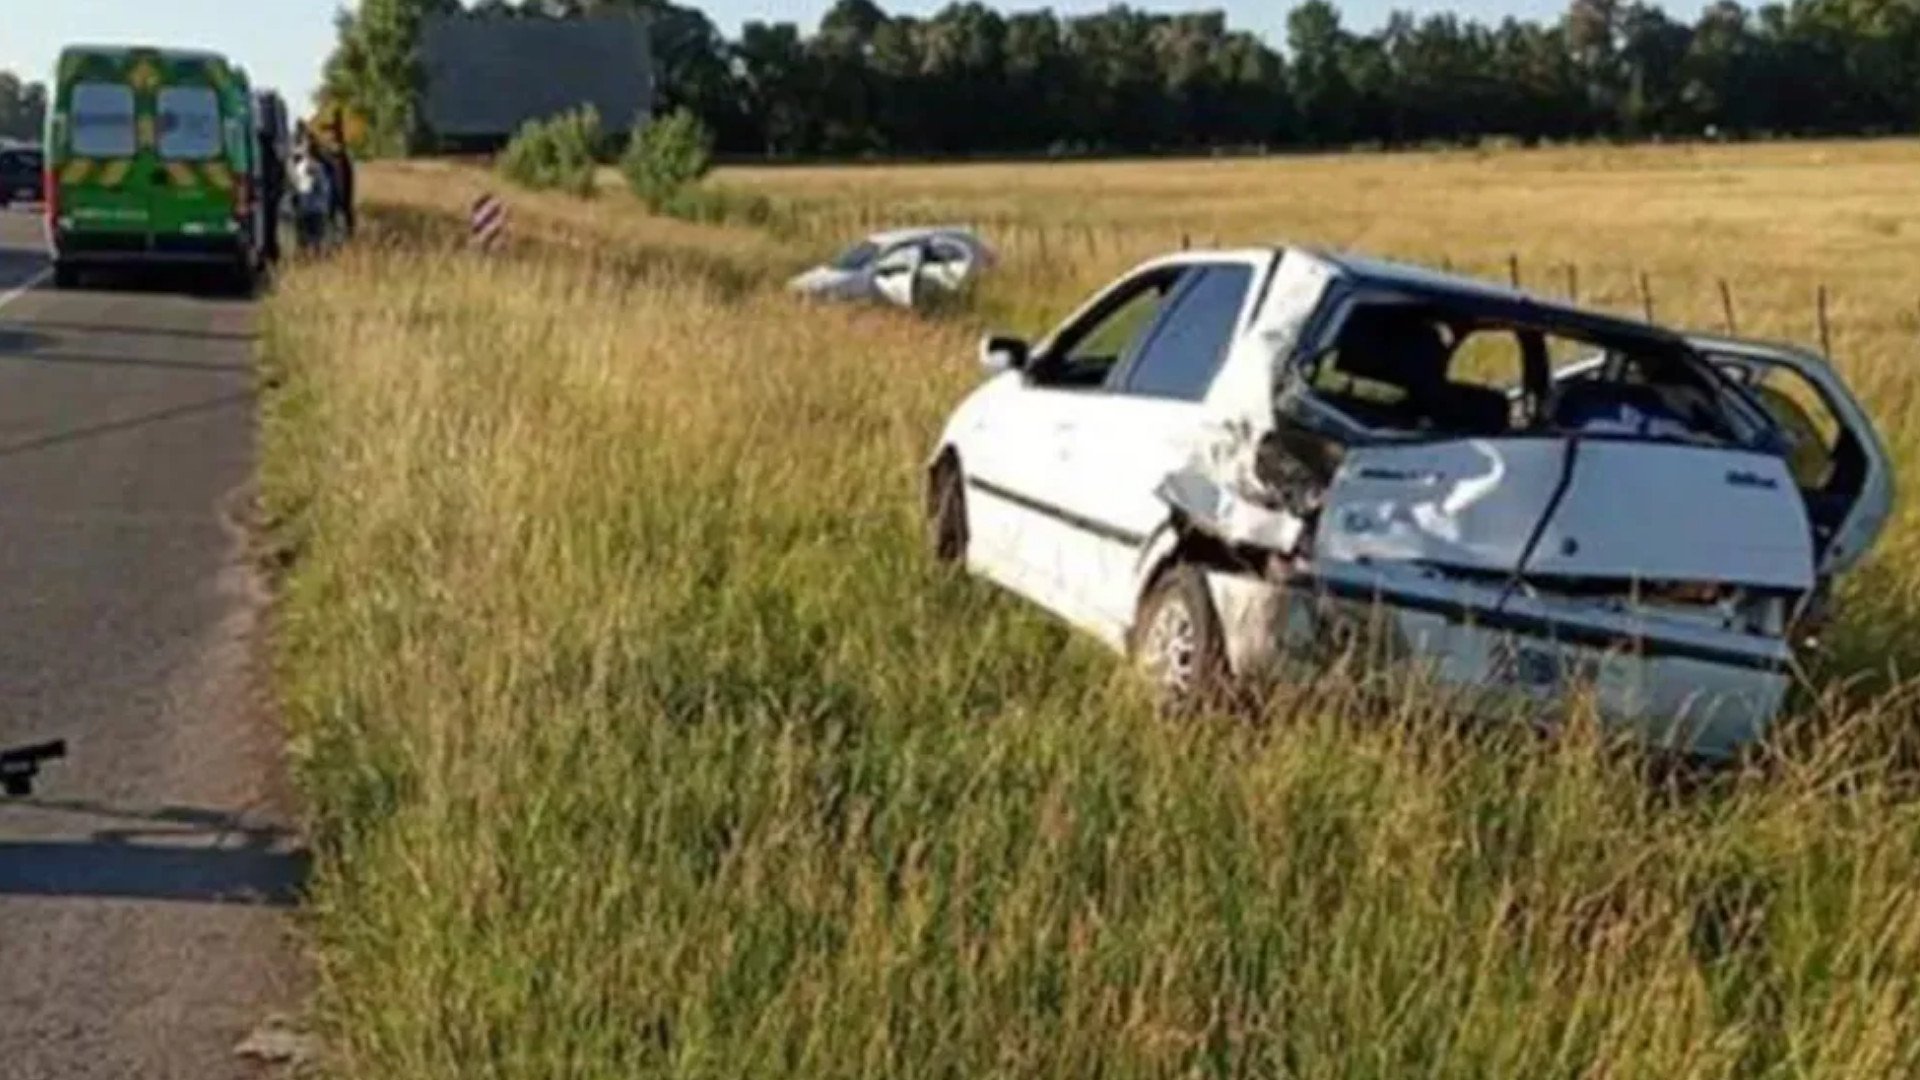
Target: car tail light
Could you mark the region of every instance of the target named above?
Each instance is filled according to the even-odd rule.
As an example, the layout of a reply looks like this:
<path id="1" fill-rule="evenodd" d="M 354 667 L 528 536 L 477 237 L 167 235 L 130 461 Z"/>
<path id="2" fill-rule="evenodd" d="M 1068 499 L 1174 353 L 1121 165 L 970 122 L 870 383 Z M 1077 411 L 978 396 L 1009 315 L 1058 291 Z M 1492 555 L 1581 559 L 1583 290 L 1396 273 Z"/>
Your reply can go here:
<path id="1" fill-rule="evenodd" d="M 42 200 L 46 220 L 50 229 L 57 224 L 60 210 L 60 187 L 54 164 L 50 160 L 44 167 Z"/>
<path id="2" fill-rule="evenodd" d="M 236 180 L 235 190 L 234 213 L 236 220 L 245 221 L 250 217 L 252 208 L 252 193 L 250 181 L 247 177 L 241 177 Z"/>

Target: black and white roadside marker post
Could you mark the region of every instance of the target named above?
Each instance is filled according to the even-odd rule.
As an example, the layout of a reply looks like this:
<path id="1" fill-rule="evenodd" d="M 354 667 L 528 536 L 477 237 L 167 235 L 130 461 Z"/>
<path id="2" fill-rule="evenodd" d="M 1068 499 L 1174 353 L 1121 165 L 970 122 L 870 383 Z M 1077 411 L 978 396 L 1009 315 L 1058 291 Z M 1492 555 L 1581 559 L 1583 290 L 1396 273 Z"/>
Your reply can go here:
<path id="1" fill-rule="evenodd" d="M 473 203 L 470 215 L 470 237 L 472 245 L 483 253 L 492 251 L 503 238 L 508 220 L 506 205 L 492 193 L 483 193 Z"/>

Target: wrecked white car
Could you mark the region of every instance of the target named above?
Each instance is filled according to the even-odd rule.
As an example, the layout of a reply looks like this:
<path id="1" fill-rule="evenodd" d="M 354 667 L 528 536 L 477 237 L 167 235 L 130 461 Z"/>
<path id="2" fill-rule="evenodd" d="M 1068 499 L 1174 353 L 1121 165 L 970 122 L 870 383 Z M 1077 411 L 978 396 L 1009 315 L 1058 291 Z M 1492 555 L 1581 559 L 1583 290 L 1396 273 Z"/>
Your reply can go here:
<path id="1" fill-rule="evenodd" d="M 1660 745 L 1720 757 L 1760 736 L 1783 706 L 1795 651 L 1837 576 L 1867 553 L 1891 514 L 1893 482 L 1886 448 L 1858 402 L 1823 359 L 1785 346 L 1691 337 L 1473 281 L 1371 260 L 1291 249 L 1189 253 L 1144 264 L 1093 298 L 1042 343 L 989 337 L 980 358 L 994 374 L 953 415 L 930 466 L 928 509 L 935 551 L 1033 600 L 1132 656 L 1165 695 L 1177 698 L 1290 659 L 1312 658 L 1370 625 L 1436 683 L 1552 716 L 1574 686 L 1588 687 L 1602 716 Z"/>
<path id="2" fill-rule="evenodd" d="M 996 262 L 994 253 L 973 231 L 958 227 L 904 229 L 871 235 L 824 264 L 803 272 L 789 282 L 790 289 L 803 295 L 826 300 L 880 301 L 912 310 L 939 296 L 957 294 Z"/>

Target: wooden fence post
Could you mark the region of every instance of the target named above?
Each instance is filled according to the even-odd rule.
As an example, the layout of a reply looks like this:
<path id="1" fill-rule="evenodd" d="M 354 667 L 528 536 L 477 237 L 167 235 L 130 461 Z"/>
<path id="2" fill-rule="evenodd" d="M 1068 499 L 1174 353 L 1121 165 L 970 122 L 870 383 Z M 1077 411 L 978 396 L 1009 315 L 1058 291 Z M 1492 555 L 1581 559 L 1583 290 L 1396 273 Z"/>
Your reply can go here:
<path id="1" fill-rule="evenodd" d="M 1828 307 L 1828 287 L 1822 282 L 1817 291 L 1817 314 L 1822 353 L 1824 358 L 1831 360 L 1832 356 L 1831 334 Z"/>
<path id="2" fill-rule="evenodd" d="M 1718 284 L 1722 302 L 1726 329 L 1729 334 L 1737 334 L 1738 330 L 1734 304 L 1729 284 L 1725 279 L 1720 279 Z"/>
<path id="3" fill-rule="evenodd" d="M 1639 283 L 1645 320 L 1650 323 L 1655 320 L 1655 308 L 1648 275 L 1642 270 L 1639 274 Z"/>
<path id="4" fill-rule="evenodd" d="M 1566 268 L 1567 295 L 1572 303 L 1579 303 L 1579 286 L 1577 264 L 1569 263 Z"/>
<path id="5" fill-rule="evenodd" d="M 1518 289 L 1521 285 L 1520 261 L 1517 253 L 1510 253 L 1508 262 L 1510 283 L 1513 288 Z"/>

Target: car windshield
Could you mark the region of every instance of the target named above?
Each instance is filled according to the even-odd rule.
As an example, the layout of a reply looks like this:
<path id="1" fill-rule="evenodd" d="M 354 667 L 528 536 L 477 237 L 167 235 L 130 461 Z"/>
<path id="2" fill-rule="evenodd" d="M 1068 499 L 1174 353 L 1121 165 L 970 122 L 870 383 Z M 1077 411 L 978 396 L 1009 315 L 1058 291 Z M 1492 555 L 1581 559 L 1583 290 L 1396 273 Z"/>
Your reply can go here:
<path id="1" fill-rule="evenodd" d="M 877 245 L 869 241 L 864 241 L 838 254 L 829 264 L 832 269 L 844 271 L 856 271 L 864 269 L 874 261 L 880 250 Z"/>

